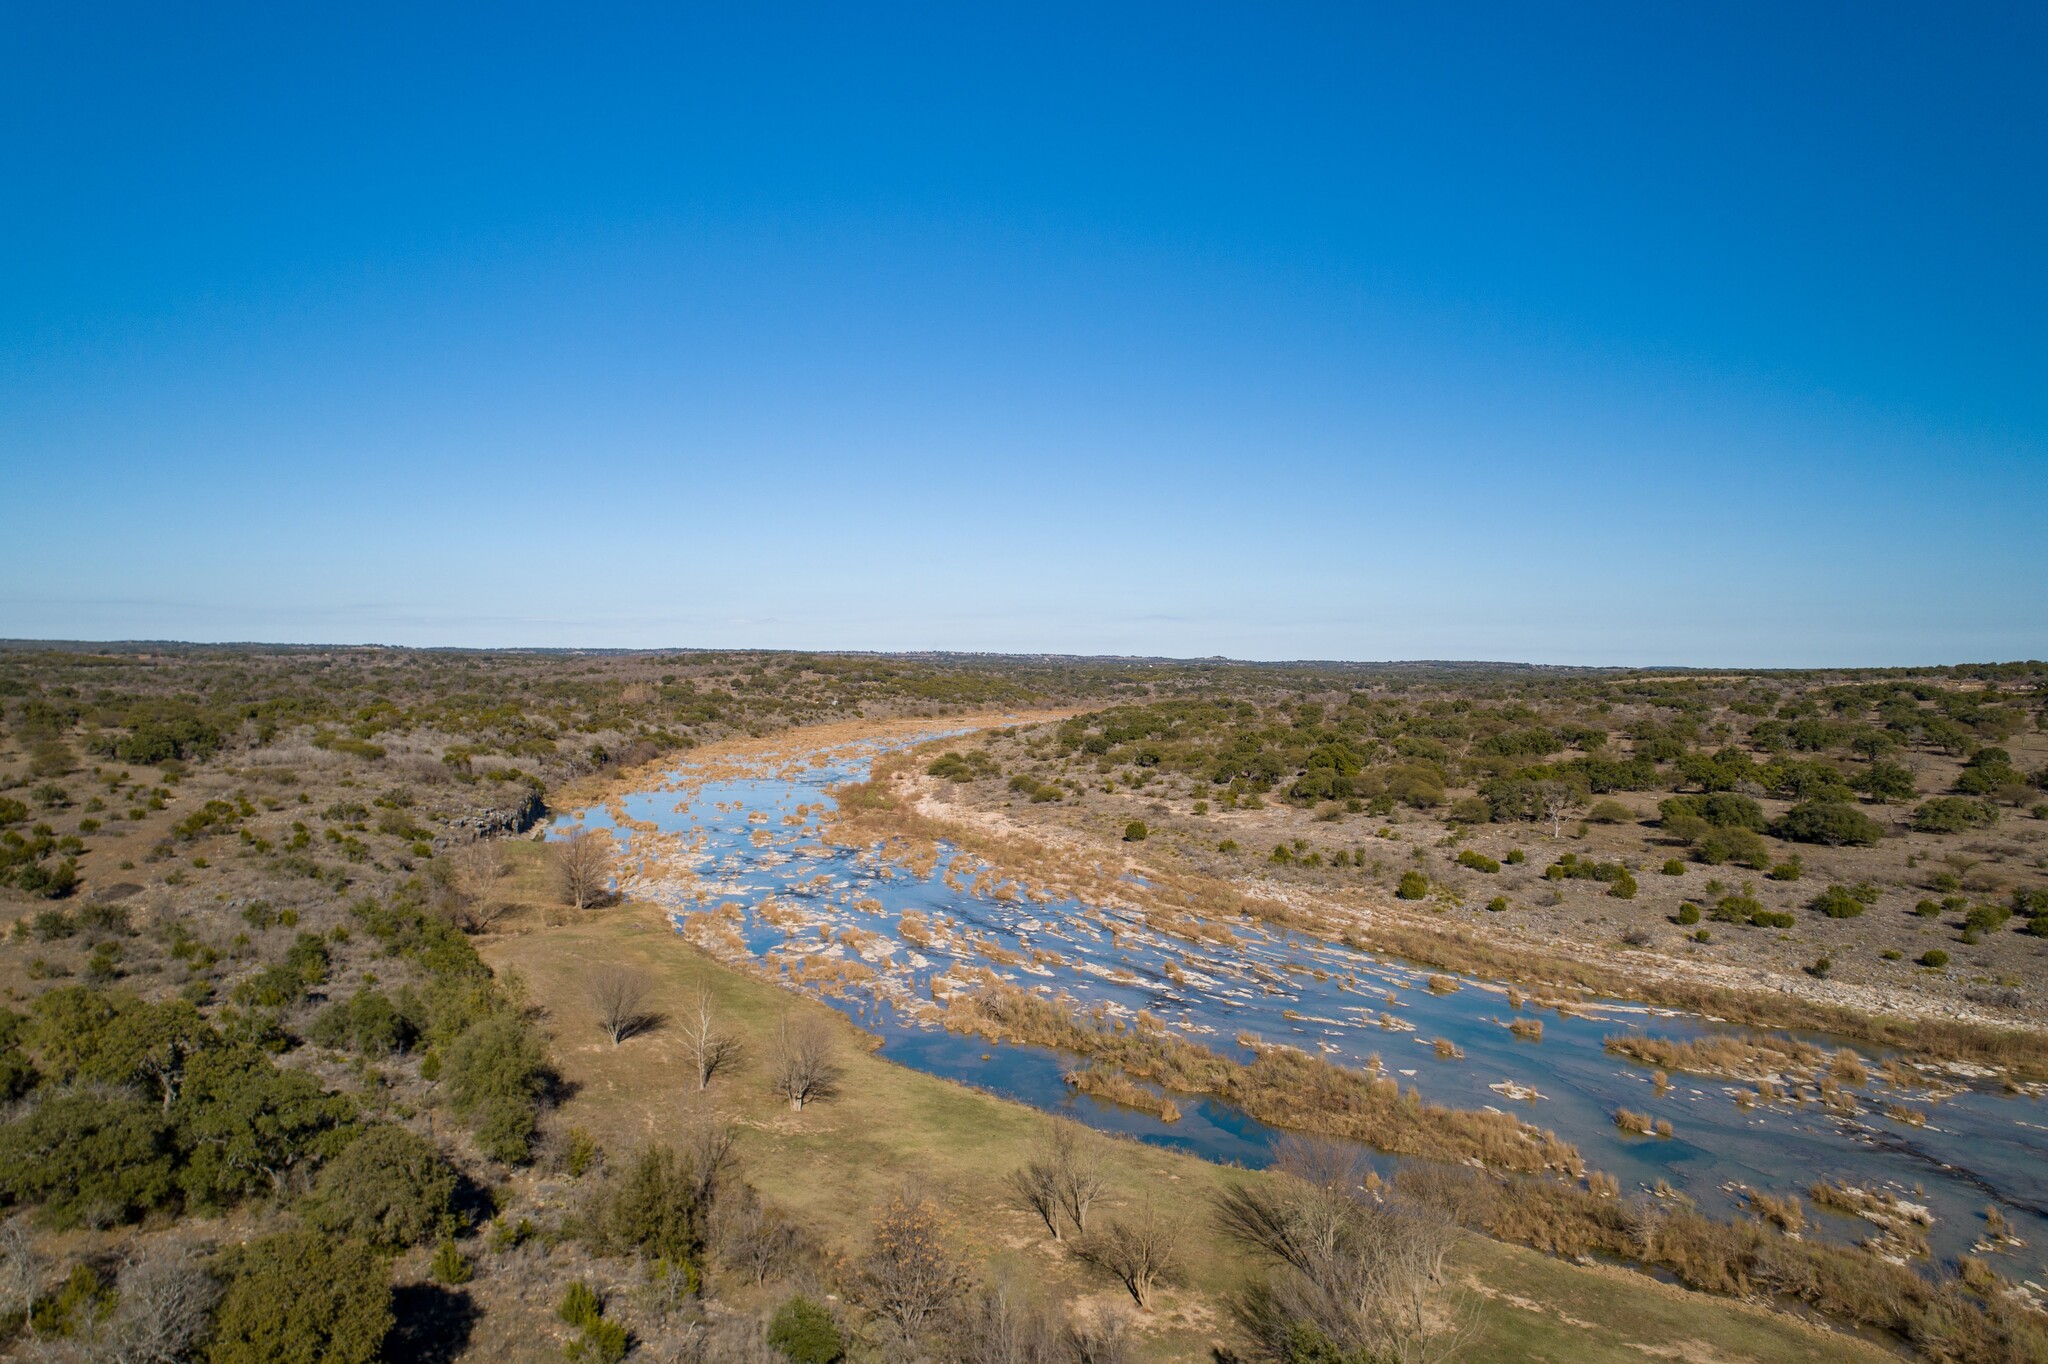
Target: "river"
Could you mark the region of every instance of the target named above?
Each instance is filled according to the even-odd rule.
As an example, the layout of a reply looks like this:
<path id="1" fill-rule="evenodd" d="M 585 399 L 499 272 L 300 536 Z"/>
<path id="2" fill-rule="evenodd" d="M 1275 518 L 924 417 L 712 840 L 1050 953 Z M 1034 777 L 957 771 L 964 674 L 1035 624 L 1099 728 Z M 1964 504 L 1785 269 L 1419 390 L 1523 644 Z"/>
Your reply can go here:
<path id="1" fill-rule="evenodd" d="M 1021 987 L 1127 1018 L 1142 1010 L 1196 1041 L 1244 1061 L 1241 1031 L 1361 1068 L 1375 1064 L 1440 1105 L 1501 1109 L 1578 1145 L 1588 1167 L 1615 1174 L 1624 1189 L 1686 1197 L 1714 1216 L 1741 1217 L 1744 1186 L 1783 1196 L 1824 1180 L 1848 1183 L 1927 1214 L 1932 1253 L 1945 1261 L 1984 1245 L 1986 1206 L 1995 1206 L 2024 1245 L 2000 1244 L 1991 1258 L 2002 1274 L 2039 1285 L 2048 1277 L 2048 1097 L 1954 1068 L 1921 1067 L 1897 1086 L 1877 1074 L 1884 1054 L 1865 1052 L 1872 1075 L 1833 1106 L 1793 1084 L 1779 1101 L 1757 1102 L 1755 1085 L 1675 1073 L 1660 1093 L 1651 1070 L 1605 1050 L 1608 1037 L 1633 1032 L 1680 1039 L 1741 1032 L 1692 1015 L 1619 1000 L 1573 1001 L 1570 1011 L 1512 1004 L 1501 983 L 1436 971 L 1240 919 L 1226 924 L 1235 940 L 1168 938 L 1131 911 L 1018 895 L 1016 887 L 959 873 L 947 847 L 929 873 L 825 841 L 832 787 L 864 779 L 875 756 L 910 739 L 856 741 L 746 768 L 678 769 L 664 780 L 556 823 L 611 829 L 623 847 L 621 889 L 670 908 L 673 923 L 716 954 L 764 969 L 827 1000 L 879 1038 L 889 1058 L 1109 1130 L 1220 1161 L 1261 1165 L 1278 1133 L 1222 1103 L 1176 1095 L 1183 1116 L 1173 1122 L 1076 1093 L 1062 1080 L 1071 1057 L 948 1032 L 930 1022 L 932 992 L 985 969 Z M 1874 1231 L 1866 1222 L 1813 1208 L 1807 1233 L 1854 1241 Z M 1612 1120 L 1622 1108 L 1670 1120 L 1670 1138 L 1628 1136 Z M 1514 1019 L 1541 1019 L 1541 1041 L 1520 1040 L 1506 1025 Z M 1886 1111 L 1925 1114 L 1923 1127 Z M 1462 1055 L 1439 1054 L 1440 1038 Z"/>

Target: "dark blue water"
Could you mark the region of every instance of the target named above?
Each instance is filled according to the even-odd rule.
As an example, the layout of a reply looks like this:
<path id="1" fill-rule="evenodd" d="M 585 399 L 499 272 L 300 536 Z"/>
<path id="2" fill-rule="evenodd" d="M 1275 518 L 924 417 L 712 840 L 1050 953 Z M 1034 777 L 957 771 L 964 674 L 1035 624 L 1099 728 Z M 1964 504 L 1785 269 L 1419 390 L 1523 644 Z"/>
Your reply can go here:
<path id="1" fill-rule="evenodd" d="M 1126 1020 L 1142 1011 L 1195 1041 L 1248 1061 L 1241 1032 L 1393 1076 L 1438 1104 L 1502 1110 L 1577 1144 L 1589 1168 L 1614 1173 L 1625 1190 L 1668 1187 L 1715 1215 L 1736 1215 L 1741 1185 L 1783 1195 L 1824 1179 L 1853 1183 L 1930 1209 L 1935 1253 L 1952 1258 L 1981 1237 L 1985 1205 L 1995 1203 L 2028 1245 L 1998 1254 L 2000 1270 L 2015 1278 L 2048 1278 L 2048 1103 L 2039 1092 L 2011 1096 L 1987 1080 L 1939 1073 L 1897 1090 L 1875 1074 L 1882 1054 L 1865 1054 L 1874 1075 L 1847 1114 L 1815 1101 L 1739 1106 L 1754 1086 L 1677 1074 L 1659 1095 L 1649 1069 L 1606 1052 L 1604 1039 L 1629 1030 L 1682 1039 L 1725 1030 L 1699 1017 L 1617 1000 L 1572 1003 L 1572 1013 L 1511 1004 L 1504 985 L 1461 975 L 1455 992 L 1432 993 L 1429 970 L 1241 919 L 1207 924 L 1212 936 L 1166 935 L 1132 911 L 1065 901 L 1035 902 L 948 848 L 927 876 L 868 849 L 835 848 L 822 837 L 833 786 L 862 779 L 881 745 L 870 742 L 815 754 L 816 765 L 764 766 L 760 777 L 695 783 L 683 768 L 668 789 L 644 791 L 569 819 L 613 830 L 627 851 L 622 880 L 633 896 L 669 904 L 679 931 L 714 954 L 770 972 L 829 1001 L 880 1038 L 890 1059 L 1143 1140 L 1231 1163 L 1264 1164 L 1275 1132 L 1215 1101 L 1181 1096 L 1176 1123 L 1074 1093 L 1061 1078 L 1073 1061 L 1042 1048 L 992 1044 L 938 1028 L 935 997 L 971 988 L 984 974 Z M 1611 1120 L 1622 1106 L 1672 1122 L 1671 1139 L 1628 1137 Z M 1860 1240 L 1868 1225 L 1819 1213 L 1819 1234 Z M 1540 1043 L 1516 1039 L 1505 1024 L 1533 1016 L 1545 1026 Z M 1922 1128 L 1886 1116 L 1886 1102 L 1905 1103 L 1929 1115 Z M 1463 1057 L 1440 1059 L 1432 1043 L 1450 1040 Z M 1515 1100 L 1507 1085 L 1532 1087 L 1541 1099 Z"/>

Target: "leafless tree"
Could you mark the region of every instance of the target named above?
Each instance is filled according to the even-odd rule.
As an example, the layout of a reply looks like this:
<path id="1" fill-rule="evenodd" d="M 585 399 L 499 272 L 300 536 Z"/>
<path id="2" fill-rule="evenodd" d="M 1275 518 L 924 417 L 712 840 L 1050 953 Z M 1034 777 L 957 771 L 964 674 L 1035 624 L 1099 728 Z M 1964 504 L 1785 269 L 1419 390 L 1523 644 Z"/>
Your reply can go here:
<path id="1" fill-rule="evenodd" d="M 556 888 L 563 899 L 580 911 L 602 900 L 607 893 L 614 874 L 615 858 L 613 845 L 609 835 L 604 832 L 578 829 L 549 845 Z"/>
<path id="2" fill-rule="evenodd" d="M 502 916 L 509 908 L 509 903 L 499 892 L 498 884 L 508 871 L 501 842 L 492 839 L 479 838 L 455 848 L 446 857 L 447 908 L 458 926 L 469 932 L 481 931 Z"/>
<path id="3" fill-rule="evenodd" d="M 27 1314 L 39 1289 L 45 1266 L 44 1257 L 36 1250 L 26 1213 L 0 1224 L 0 1314 Z"/>
<path id="4" fill-rule="evenodd" d="M 963 1309 L 953 1332 L 957 1357 L 965 1364 L 1071 1364 L 1073 1354 L 1048 1312 L 1016 1294 L 1008 1284 L 1000 1280 L 983 1288 Z"/>
<path id="5" fill-rule="evenodd" d="M 118 1278 L 118 1305 L 106 1324 L 101 1349 L 93 1357 L 115 1364 L 180 1364 L 208 1332 L 211 1312 L 221 1293 L 221 1285 L 208 1273 L 199 1254 L 191 1245 L 179 1244 L 152 1248 L 125 1266 Z"/>
<path id="6" fill-rule="evenodd" d="M 1553 839 L 1561 836 L 1562 822 L 1585 809 L 1585 794 L 1575 783 L 1556 779 L 1545 779 L 1536 784 L 1537 801 L 1543 817 L 1551 823 Z"/>
<path id="7" fill-rule="evenodd" d="M 615 1046 L 649 1025 L 651 1018 L 645 1007 L 650 983 L 644 974 L 632 968 L 608 963 L 594 969 L 586 980 L 587 995 L 598 1016 L 600 1026 Z"/>
<path id="8" fill-rule="evenodd" d="M 1181 1220 L 1162 1214 L 1147 1200 L 1134 1215 L 1114 1217 L 1097 1232 L 1081 1237 L 1078 1247 L 1083 1257 L 1112 1274 L 1127 1290 L 1140 1309 L 1149 1311 L 1155 1287 L 1178 1281 L 1184 1271 L 1178 1245 L 1183 1231 Z"/>
<path id="9" fill-rule="evenodd" d="M 708 990 L 700 988 L 693 993 L 682 1012 L 680 1028 L 685 1051 L 692 1061 L 696 1090 L 702 1092 L 718 1072 L 729 1068 L 737 1062 L 739 1055 L 739 1039 L 726 1030 Z"/>
<path id="10" fill-rule="evenodd" d="M 787 1217 L 767 1203 L 750 1186 L 742 1185 L 715 1203 L 711 1231 L 721 1259 L 748 1274 L 757 1286 L 788 1272 L 803 1252 L 803 1239 L 800 1230 Z"/>
<path id="11" fill-rule="evenodd" d="M 1060 1219 L 1062 1205 L 1057 1171 L 1049 1161 L 1036 1157 L 1009 1175 L 1007 1182 L 1009 1194 L 1015 1204 L 1036 1214 L 1044 1223 L 1055 1240 L 1064 1240 Z"/>
<path id="12" fill-rule="evenodd" d="M 772 1060 L 772 1082 L 775 1093 L 788 1100 L 793 1110 L 801 1111 L 807 1103 L 830 1097 L 835 1093 L 841 1072 L 834 1059 L 834 1045 L 830 1033 L 823 1025 L 812 1019 L 793 1020 L 785 1015 L 779 1024 L 777 1043 Z"/>
<path id="13" fill-rule="evenodd" d="M 1068 1123 L 1055 1123 L 1049 1136 L 1046 1158 L 1053 1171 L 1056 1190 L 1061 1206 L 1073 1222 L 1077 1234 L 1085 1235 L 1088 1230 L 1087 1221 L 1091 1206 L 1105 1191 L 1107 1186 L 1094 1153 L 1083 1146 L 1076 1125 Z"/>
<path id="14" fill-rule="evenodd" d="M 1109 1304 L 1085 1316 L 1078 1315 L 1068 1323 L 1063 1335 L 1066 1358 L 1073 1364 L 1130 1364 L 1135 1352 L 1135 1335 L 1130 1310 L 1119 1304 Z"/>
<path id="15" fill-rule="evenodd" d="M 1366 1191 L 1362 1160 L 1334 1144 L 1295 1141 L 1282 1148 L 1278 1180 L 1228 1188 L 1216 1200 L 1217 1225 L 1227 1235 L 1273 1260 L 1273 1272 L 1239 1299 L 1237 1316 L 1268 1359 L 1286 1359 L 1306 1330 L 1326 1341 L 1333 1352 L 1411 1364 L 1444 1358 L 1461 1342 L 1461 1319 L 1439 1301 L 1446 1282 L 1445 1264 L 1456 1234 L 1444 1213 L 1398 1190 L 1390 1200 L 1377 1200 Z"/>
<path id="16" fill-rule="evenodd" d="M 868 1252 L 859 1265 L 860 1294 L 868 1306 L 913 1341 L 921 1338 L 970 1283 L 967 1266 L 952 1249 L 944 1218 L 935 1204 L 907 1189 L 898 1192 L 876 1218 Z"/>

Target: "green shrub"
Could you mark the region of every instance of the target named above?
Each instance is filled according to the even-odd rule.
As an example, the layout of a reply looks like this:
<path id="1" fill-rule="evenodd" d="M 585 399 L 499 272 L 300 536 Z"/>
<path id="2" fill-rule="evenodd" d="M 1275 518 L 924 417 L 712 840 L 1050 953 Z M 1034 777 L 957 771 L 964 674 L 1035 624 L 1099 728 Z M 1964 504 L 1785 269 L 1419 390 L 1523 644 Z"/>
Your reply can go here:
<path id="1" fill-rule="evenodd" d="M 1488 912 L 1506 912 L 1510 907 L 1509 902 L 1505 896 L 1494 896 L 1485 907 Z"/>
<path id="2" fill-rule="evenodd" d="M 1770 865 L 1772 854 L 1769 844 L 1757 833 L 1742 827 L 1716 827 L 1708 830 L 1695 841 L 1695 850 L 1699 860 L 1709 866 L 1733 862 L 1756 869 L 1762 869 Z"/>
<path id="3" fill-rule="evenodd" d="M 0 1194 L 10 1202 L 42 1205 L 44 1219 L 55 1226 L 75 1226 L 88 1221 L 126 1222 L 177 1202 L 175 1131 L 159 1105 L 118 1093 L 97 1093 L 87 1090 L 56 1095 L 35 1104 L 27 1114 L 0 1128 Z"/>
<path id="4" fill-rule="evenodd" d="M 1607 799 L 1595 803 L 1588 811 L 1586 817 L 1588 822 L 1604 824 L 1622 824 L 1634 821 L 1635 813 L 1626 806 L 1617 801 Z"/>
<path id="5" fill-rule="evenodd" d="M 1518 848 L 1509 850 L 1504 860 L 1508 865 L 1520 865 L 1526 863 L 1526 854 L 1524 850 Z"/>
<path id="6" fill-rule="evenodd" d="M 1732 792 L 1722 791 L 1699 796 L 1674 797 L 1658 802 L 1659 821 L 1671 832 L 1687 827 L 1686 820 L 1697 820 L 1714 828 L 1740 828 L 1762 833 L 1767 822 L 1761 806 L 1752 798 Z"/>
<path id="7" fill-rule="evenodd" d="M 586 1329 L 589 1325 L 602 1319 L 603 1299 L 584 1282 L 578 1281 L 570 1284 L 556 1310 L 557 1317 L 567 1324 L 578 1329 Z"/>
<path id="8" fill-rule="evenodd" d="M 367 1364 L 378 1359 L 393 1321 L 388 1265 L 372 1248 L 358 1243 L 335 1243 L 316 1233 L 300 1231 L 269 1236 L 228 1252 L 220 1265 L 226 1288 L 214 1318 L 214 1332 L 204 1355 L 210 1364 Z"/>
<path id="9" fill-rule="evenodd" d="M 1665 861 L 1660 868 L 1661 874 L 1668 876 L 1682 876 L 1685 871 L 1685 864 L 1681 859 L 1671 858 Z"/>
<path id="10" fill-rule="evenodd" d="M 195 1058 L 175 1109 L 189 1154 L 179 1177 L 189 1199 L 206 1207 L 223 1207 L 245 1197 L 277 1192 L 298 1168 L 337 1153 L 355 1136 L 355 1107 L 347 1096 L 325 1092 L 314 1078 L 300 1070 L 279 1068 L 254 1044 L 240 1043 Z"/>
<path id="11" fill-rule="evenodd" d="M 1972 907 L 1965 916 L 1964 926 L 1967 930 L 1982 933 L 1994 932 L 2002 928 L 2012 917 L 2012 911 L 2006 906 L 1988 903 L 1981 903 Z"/>
<path id="12" fill-rule="evenodd" d="M 1924 802 L 1913 811 L 1911 823 L 1915 831 L 1939 834 L 1953 834 L 1988 827 L 1996 822 L 1998 815 L 1996 807 L 1985 801 L 1959 796 L 1935 797 Z"/>
<path id="13" fill-rule="evenodd" d="M 1943 905 L 1932 899 L 1924 898 L 1916 903 L 1913 912 L 1916 916 L 1927 918 L 1939 917 L 1943 910 Z"/>
<path id="14" fill-rule="evenodd" d="M 786 1300 L 776 1311 L 770 1321 L 767 1334 L 768 1343 L 794 1364 L 837 1364 L 844 1359 L 847 1347 L 843 1336 L 828 1310 L 818 1303 L 800 1295 Z"/>
<path id="15" fill-rule="evenodd" d="M 368 1127 L 321 1171 L 313 1193 L 301 1211 L 307 1225 L 337 1237 L 362 1241 L 380 1249 L 397 1250 L 448 1234 L 453 1220 L 452 1202 L 458 1179 L 433 1142 L 396 1125 L 380 1124 Z"/>
<path id="16" fill-rule="evenodd" d="M 1949 965 L 1950 955 L 1943 949 L 1935 948 L 1925 951 L 1918 960 L 1921 965 L 1935 969 L 1940 969 Z"/>
<path id="17" fill-rule="evenodd" d="M 362 988 L 349 998 L 329 1004 L 315 1018 L 308 1031 L 310 1039 L 324 1046 L 355 1051 L 374 1057 L 409 1051 L 419 1037 L 420 1004 L 405 990 L 397 1003 L 374 986 Z"/>
<path id="18" fill-rule="evenodd" d="M 539 1101 L 549 1081 L 544 1051 L 523 1020 L 508 1011 L 499 1011 L 461 1032 L 446 1051 L 440 1073 L 450 1092 L 457 1112 L 470 1120 L 480 1146 L 491 1158 L 516 1164 L 529 1157 Z"/>
<path id="19" fill-rule="evenodd" d="M 1689 926 L 1699 924 L 1701 917 L 1701 911 L 1698 905 L 1690 903 L 1680 905 L 1675 917 L 1678 924 L 1684 926 Z"/>
<path id="20" fill-rule="evenodd" d="M 1144 822 L 1132 819 L 1125 827 L 1123 833 L 1123 841 L 1130 842 L 1144 841 L 1148 835 L 1148 829 Z"/>
<path id="21" fill-rule="evenodd" d="M 1426 898 L 1429 890 L 1429 881 L 1423 873 L 1411 870 L 1403 874 L 1396 890 L 1397 898 L 1413 901 Z"/>
<path id="22" fill-rule="evenodd" d="M 1883 838 L 1882 826 L 1849 804 L 1831 800 L 1808 800 L 1793 806 L 1772 828 L 1776 835 L 1787 840 L 1835 846 L 1873 846 Z"/>
<path id="23" fill-rule="evenodd" d="M 1830 918 L 1839 919 L 1853 918 L 1862 915 L 1868 906 L 1867 898 L 1848 887 L 1834 885 L 1824 890 L 1811 901 L 1811 907 Z"/>
<path id="24" fill-rule="evenodd" d="M 1488 874 L 1498 873 L 1502 864 L 1491 857 L 1472 849 L 1467 849 L 1460 852 L 1455 859 L 1457 865 Z"/>
<path id="25" fill-rule="evenodd" d="M 1772 866 L 1766 874 L 1767 878 L 1773 881 L 1787 883 L 1799 881 L 1803 876 L 1803 861 L 1796 855 L 1785 861 Z"/>
<path id="26" fill-rule="evenodd" d="M 706 1238 L 707 1194 L 715 1172 L 697 1170 L 689 1157 L 661 1144 L 641 1149 L 631 1165 L 593 1200 L 591 1219 L 597 1243 L 609 1252 L 636 1251 L 647 1257 L 684 1265 L 696 1262 Z"/>
<path id="27" fill-rule="evenodd" d="M 430 1274 L 436 1282 L 452 1286 L 469 1282 L 474 1276 L 473 1266 L 454 1239 L 444 1239 L 438 1246 L 429 1266 Z"/>

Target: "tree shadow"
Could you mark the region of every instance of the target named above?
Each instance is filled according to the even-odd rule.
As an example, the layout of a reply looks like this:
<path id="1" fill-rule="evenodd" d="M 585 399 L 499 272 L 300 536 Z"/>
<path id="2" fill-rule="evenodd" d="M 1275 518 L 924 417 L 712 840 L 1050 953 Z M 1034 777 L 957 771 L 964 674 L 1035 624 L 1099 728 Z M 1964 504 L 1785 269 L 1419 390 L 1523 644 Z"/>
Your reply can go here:
<path id="1" fill-rule="evenodd" d="M 383 1358 L 395 1364 L 451 1364 L 466 1348 L 480 1311 L 468 1293 L 432 1283 L 402 1284 L 393 1289 L 392 1304 L 395 1322 L 383 1348 Z"/>
<path id="2" fill-rule="evenodd" d="M 657 1011 L 643 1011 L 624 1021 L 620 1033 L 620 1043 L 637 1036 L 658 1031 L 667 1023 L 667 1016 Z"/>

